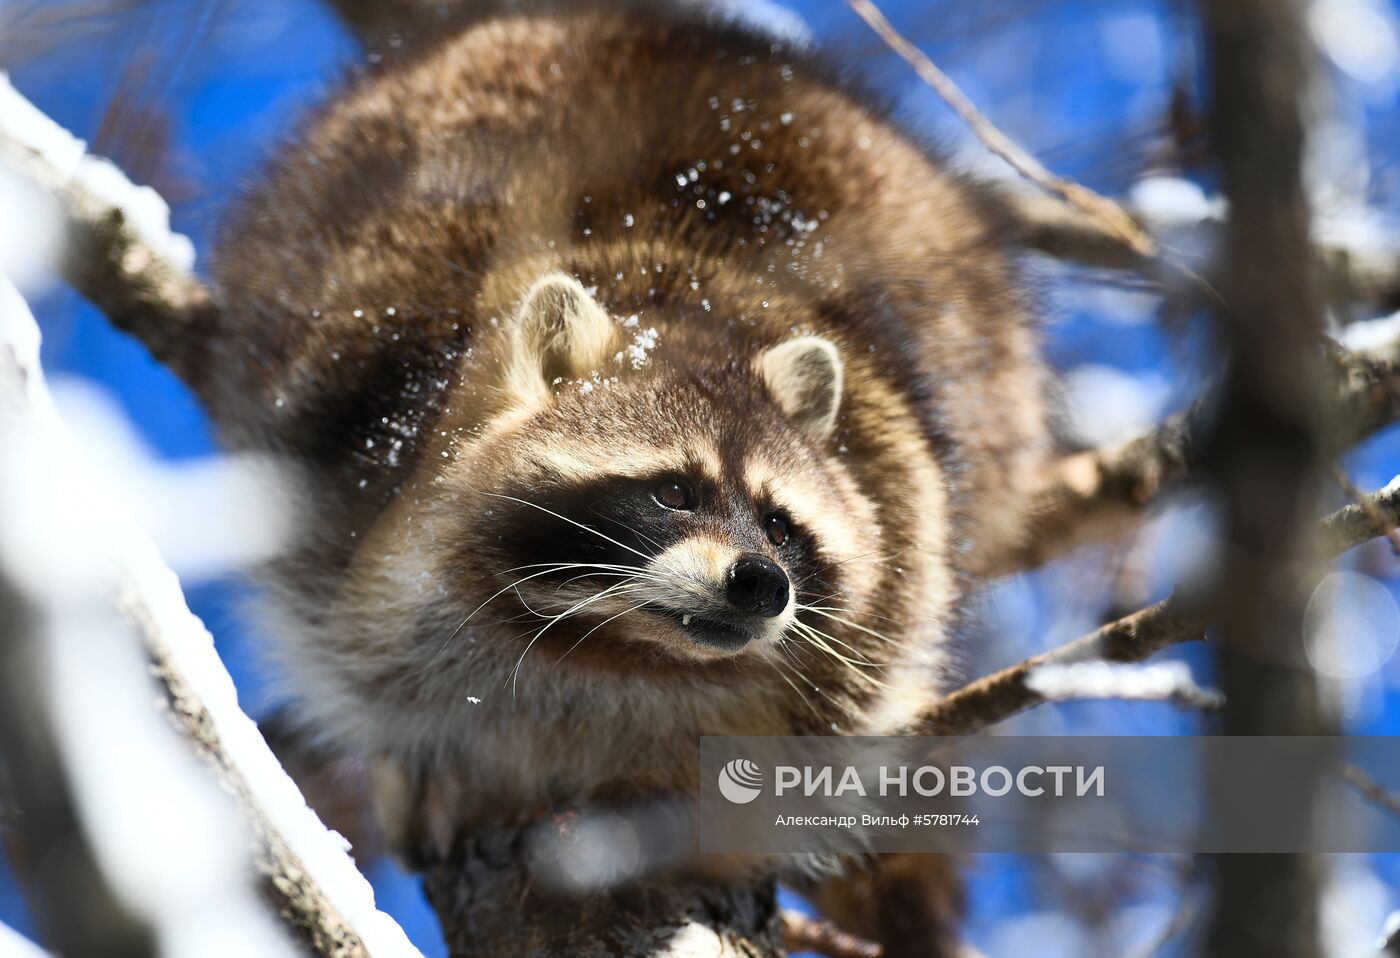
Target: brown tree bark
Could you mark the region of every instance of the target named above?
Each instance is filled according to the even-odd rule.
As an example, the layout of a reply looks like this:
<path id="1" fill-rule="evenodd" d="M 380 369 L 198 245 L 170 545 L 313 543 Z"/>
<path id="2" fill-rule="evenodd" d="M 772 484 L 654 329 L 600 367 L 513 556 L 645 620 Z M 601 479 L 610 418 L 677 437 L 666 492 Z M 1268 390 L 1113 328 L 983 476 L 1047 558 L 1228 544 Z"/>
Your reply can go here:
<path id="1" fill-rule="evenodd" d="M 1318 572 L 1310 554 L 1311 510 L 1321 483 L 1323 454 L 1317 345 L 1321 335 L 1321 309 L 1313 278 L 1308 205 L 1301 174 L 1304 132 L 1300 111 L 1307 83 L 1306 42 L 1298 0 L 1208 0 L 1201 4 L 1210 74 L 1211 129 L 1231 215 L 1227 226 L 1218 343 L 1228 362 L 1217 423 L 1206 449 L 1206 464 L 1223 508 L 1225 569 L 1211 607 L 1218 625 L 1218 663 L 1226 702 L 1222 730 L 1231 735 L 1327 734 L 1336 727 L 1320 706 L 1316 678 L 1303 649 L 1303 615 Z M 1229 855 L 1220 857 L 1206 952 L 1228 957 L 1315 958 L 1321 954 L 1319 918 L 1320 861 L 1311 855 Z M 1310 802 L 1303 801 L 1295 825 L 1301 833 L 1312 827 Z"/>

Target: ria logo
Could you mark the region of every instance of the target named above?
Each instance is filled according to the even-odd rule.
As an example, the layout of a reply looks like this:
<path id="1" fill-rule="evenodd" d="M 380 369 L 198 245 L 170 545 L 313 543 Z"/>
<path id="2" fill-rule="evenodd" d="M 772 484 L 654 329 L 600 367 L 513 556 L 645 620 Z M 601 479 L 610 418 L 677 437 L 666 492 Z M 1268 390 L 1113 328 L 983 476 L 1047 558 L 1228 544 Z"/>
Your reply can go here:
<path id="1" fill-rule="evenodd" d="M 733 804 L 747 804 L 759 796 L 763 783 L 762 771 L 757 764 L 747 759 L 735 759 L 726 764 L 719 772 L 718 785 L 723 796 Z"/>

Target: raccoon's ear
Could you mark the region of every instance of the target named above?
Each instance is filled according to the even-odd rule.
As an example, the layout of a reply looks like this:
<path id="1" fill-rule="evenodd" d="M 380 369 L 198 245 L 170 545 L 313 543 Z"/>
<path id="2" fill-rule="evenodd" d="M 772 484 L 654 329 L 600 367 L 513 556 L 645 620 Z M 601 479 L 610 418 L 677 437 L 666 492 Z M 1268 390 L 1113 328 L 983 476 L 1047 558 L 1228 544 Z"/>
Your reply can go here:
<path id="1" fill-rule="evenodd" d="M 837 348 L 828 340 L 815 336 L 802 336 L 769 348 L 760 355 L 758 362 L 759 372 L 778 405 L 805 432 L 815 440 L 829 439 L 835 428 L 843 384 L 843 365 Z"/>
<path id="2" fill-rule="evenodd" d="M 512 330 L 507 372 L 508 386 L 524 399 L 547 398 L 561 381 L 586 377 L 601 367 L 606 357 L 616 350 L 616 327 L 608 314 L 579 282 L 564 273 L 551 273 L 538 280 L 524 296 Z"/>

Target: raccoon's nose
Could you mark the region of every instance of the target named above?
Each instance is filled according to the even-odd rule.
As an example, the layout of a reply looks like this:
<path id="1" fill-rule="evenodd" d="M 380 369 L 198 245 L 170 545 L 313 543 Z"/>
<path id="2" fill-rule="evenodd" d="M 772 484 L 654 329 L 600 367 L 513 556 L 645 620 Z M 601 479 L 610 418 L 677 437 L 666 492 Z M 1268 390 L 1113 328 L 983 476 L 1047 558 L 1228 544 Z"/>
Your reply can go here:
<path id="1" fill-rule="evenodd" d="M 784 570 L 772 561 L 757 555 L 743 555 L 729 569 L 726 594 L 728 602 L 737 610 L 770 618 L 778 616 L 786 608 L 789 592 L 789 582 Z"/>

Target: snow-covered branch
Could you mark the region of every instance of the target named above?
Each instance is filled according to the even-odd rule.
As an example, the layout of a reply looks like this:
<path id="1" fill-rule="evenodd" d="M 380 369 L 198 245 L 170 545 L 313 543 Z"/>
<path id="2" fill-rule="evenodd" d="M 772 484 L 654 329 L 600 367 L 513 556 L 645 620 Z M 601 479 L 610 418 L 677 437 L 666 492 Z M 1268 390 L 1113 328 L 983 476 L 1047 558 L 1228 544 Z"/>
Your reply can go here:
<path id="1" fill-rule="evenodd" d="M 18 292 L 0 276 L 0 482 L 0 556 L 8 573 L 31 603 L 52 619 L 46 639 L 48 687 L 54 707 L 48 717 L 72 762 L 81 822 L 111 845 L 95 842 L 103 866 L 141 872 L 120 884 L 124 897 L 152 888 L 133 911 L 148 916 L 165 954 L 188 954 L 200 949 L 166 944 L 199 932 L 202 945 L 227 939 L 228 954 L 278 954 L 245 913 L 255 908 L 250 888 L 239 897 L 228 883 L 228 862 L 246 854 L 247 842 L 220 842 L 217 815 L 200 789 L 214 790 L 207 777 L 181 765 L 176 737 L 165 746 L 148 731 L 163 726 L 155 704 L 158 699 L 222 786 L 235 799 L 254 840 L 254 863 L 287 922 L 320 955 L 414 956 L 418 954 L 391 918 L 375 910 L 371 888 L 351 862 L 342 839 L 324 829 L 239 706 L 233 685 L 203 625 L 189 612 L 174 574 L 164 566 L 146 534 L 97 481 L 103 469 L 67 434 L 46 387 L 38 359 L 39 330 Z M 142 682 L 151 664 L 167 695 L 122 680 L 126 652 Z M 156 833 L 142 835 L 141 824 L 156 825 Z"/>
<path id="2" fill-rule="evenodd" d="M 28 848 L 27 843 L 58 843 L 80 851 L 61 854 L 62 881 L 55 883 L 52 865 L 34 869 L 47 906 L 47 930 L 66 953 L 90 953 L 124 940 L 118 954 L 294 955 L 290 940 L 265 911 L 256 893 L 249 844 L 234 809 L 161 716 L 141 645 L 111 604 L 111 592 L 129 571 L 120 523 L 108 516 L 102 491 L 76 488 L 95 471 L 61 429 L 38 367 L 38 330 L 15 288 L 0 275 L 0 536 L 0 589 L 4 589 L 14 630 L 7 629 L 5 698 L 10 738 L 6 752 L 19 809 L 28 824 L 17 837 L 26 854 L 49 855 L 47 847 Z M 91 899 L 76 906 L 66 896 Z"/>
<path id="3" fill-rule="evenodd" d="M 1167 702 L 1183 708 L 1214 710 L 1223 706 L 1223 696 L 1216 690 L 1202 687 L 1195 682 L 1187 665 L 1181 661 L 1143 665 L 1099 661 L 1067 664 L 1047 663 L 1030 669 L 1024 681 L 1030 690 L 1050 701 L 1067 701 L 1081 699 L 1112 699 Z"/>
<path id="4" fill-rule="evenodd" d="M 56 198 L 65 229 L 61 268 L 65 279 L 100 309 L 113 324 L 139 339 L 157 359 L 184 377 L 199 360 L 205 329 L 218 318 L 209 290 L 193 276 L 194 249 L 187 238 L 170 230 L 168 206 L 154 190 L 133 184 L 110 162 L 87 154 L 85 144 L 61 128 L 19 94 L 0 71 L 0 174 L 6 171 L 47 198 Z"/>

